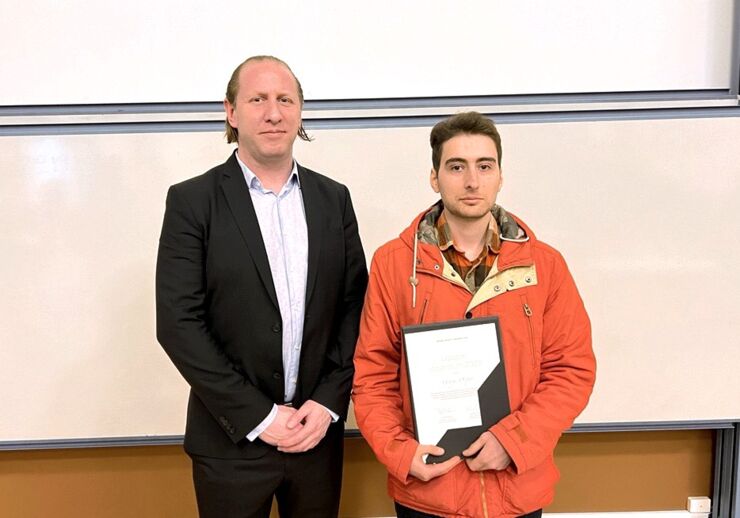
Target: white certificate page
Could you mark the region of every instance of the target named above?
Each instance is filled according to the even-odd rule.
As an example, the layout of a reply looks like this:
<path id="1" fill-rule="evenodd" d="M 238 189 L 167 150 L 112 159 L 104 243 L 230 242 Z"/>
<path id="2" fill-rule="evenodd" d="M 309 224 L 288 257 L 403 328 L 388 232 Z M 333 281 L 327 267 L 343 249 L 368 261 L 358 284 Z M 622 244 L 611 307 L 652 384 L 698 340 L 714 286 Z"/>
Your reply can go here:
<path id="1" fill-rule="evenodd" d="M 418 439 L 421 444 L 436 445 L 448 430 L 482 425 L 478 390 L 500 361 L 499 350 L 495 322 L 405 333 L 405 345 Z"/>

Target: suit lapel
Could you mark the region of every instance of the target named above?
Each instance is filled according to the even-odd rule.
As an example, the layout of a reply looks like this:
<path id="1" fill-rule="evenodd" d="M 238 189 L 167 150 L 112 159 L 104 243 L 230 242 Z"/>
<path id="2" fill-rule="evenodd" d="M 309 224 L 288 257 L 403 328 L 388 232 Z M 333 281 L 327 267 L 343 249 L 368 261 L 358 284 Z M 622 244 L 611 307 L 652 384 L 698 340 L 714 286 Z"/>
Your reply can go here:
<path id="1" fill-rule="evenodd" d="M 275 307 L 279 307 L 262 235 L 246 181 L 234 155 L 233 154 L 225 164 L 223 180 L 221 186 L 238 227 L 264 286 Z"/>
<path id="2" fill-rule="evenodd" d="M 306 306 L 308 306 L 316 281 L 319 262 L 322 238 L 323 237 L 324 215 L 321 209 L 320 194 L 314 178 L 302 166 L 298 165 L 298 170 L 306 218 L 308 245 L 308 259 L 306 293 Z"/>

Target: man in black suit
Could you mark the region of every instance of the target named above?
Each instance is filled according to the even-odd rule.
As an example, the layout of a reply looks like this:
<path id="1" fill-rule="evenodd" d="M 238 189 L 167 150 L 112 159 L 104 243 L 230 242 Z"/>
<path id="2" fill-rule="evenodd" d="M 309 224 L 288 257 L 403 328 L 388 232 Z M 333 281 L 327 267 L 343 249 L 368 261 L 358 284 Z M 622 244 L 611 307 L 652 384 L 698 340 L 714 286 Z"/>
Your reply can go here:
<path id="1" fill-rule="evenodd" d="M 228 85 L 225 101 L 227 140 L 239 146 L 227 161 L 202 175 L 170 187 L 159 246 L 156 280 L 158 340 L 191 387 L 184 445 L 193 462 L 193 479 L 201 517 L 268 517 L 274 494 L 281 516 L 337 517 L 342 473 L 343 433 L 353 375 L 353 355 L 367 279 L 365 260 L 348 188 L 294 162 L 292 151 L 296 135 L 309 141 L 301 122 L 303 95 L 300 83 L 285 63 L 271 56 L 255 56 L 236 68 Z"/>

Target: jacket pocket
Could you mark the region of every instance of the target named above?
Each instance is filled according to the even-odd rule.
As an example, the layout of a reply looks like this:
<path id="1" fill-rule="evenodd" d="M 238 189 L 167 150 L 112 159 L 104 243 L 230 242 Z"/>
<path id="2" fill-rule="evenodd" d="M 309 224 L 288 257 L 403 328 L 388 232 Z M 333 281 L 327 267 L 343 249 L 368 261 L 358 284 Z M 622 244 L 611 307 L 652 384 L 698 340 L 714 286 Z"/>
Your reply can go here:
<path id="1" fill-rule="evenodd" d="M 501 472 L 502 477 L 503 497 L 504 510 L 508 513 L 519 515 L 525 514 L 541 508 L 551 503 L 554 495 L 554 487 L 560 476 L 552 458 L 548 458 L 538 466 L 520 474 L 516 474 L 511 467 Z"/>
<path id="2" fill-rule="evenodd" d="M 421 311 L 418 320 L 417 324 L 421 325 L 422 324 L 424 323 L 424 319 L 426 312 L 429 300 L 429 296 L 427 294 L 424 299 L 422 305 Z"/>
<path id="3" fill-rule="evenodd" d="M 455 470 L 461 466 L 458 466 L 445 475 L 433 479 L 427 482 L 421 481 L 409 475 L 407 485 L 402 484 L 392 477 L 389 477 L 390 494 L 392 498 L 403 505 L 433 514 L 445 513 L 452 514 L 456 513 Z"/>
<path id="4" fill-rule="evenodd" d="M 533 323 L 534 313 L 528 302 L 526 295 L 520 295 L 522 311 L 525 317 L 528 335 L 528 341 L 530 349 L 532 368 L 536 370 L 537 355 L 536 352 L 535 344 L 534 321 Z"/>

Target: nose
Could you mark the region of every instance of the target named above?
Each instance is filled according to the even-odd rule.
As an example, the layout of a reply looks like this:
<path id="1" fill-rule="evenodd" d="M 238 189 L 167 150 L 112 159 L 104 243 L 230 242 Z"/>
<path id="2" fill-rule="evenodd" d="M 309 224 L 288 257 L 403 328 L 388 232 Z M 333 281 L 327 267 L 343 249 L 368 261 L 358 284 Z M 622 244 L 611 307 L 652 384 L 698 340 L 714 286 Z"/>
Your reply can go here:
<path id="1" fill-rule="evenodd" d="M 476 190 L 479 185 L 479 179 L 477 170 L 473 169 L 469 169 L 465 171 L 464 181 L 464 185 L 466 189 L 471 190 Z"/>
<path id="2" fill-rule="evenodd" d="M 276 124 L 280 122 L 282 118 L 282 115 L 280 110 L 278 101 L 273 99 L 268 101 L 265 111 L 265 120 L 274 124 Z"/>

